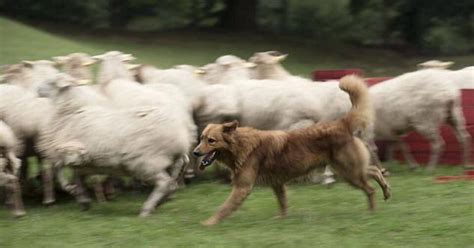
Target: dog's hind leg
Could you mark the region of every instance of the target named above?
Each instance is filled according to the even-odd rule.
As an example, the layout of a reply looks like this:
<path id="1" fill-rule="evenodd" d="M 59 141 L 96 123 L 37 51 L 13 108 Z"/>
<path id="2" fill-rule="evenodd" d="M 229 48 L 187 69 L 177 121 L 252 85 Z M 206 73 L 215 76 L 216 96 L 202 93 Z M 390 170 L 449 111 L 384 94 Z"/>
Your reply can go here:
<path id="1" fill-rule="evenodd" d="M 280 217 L 286 217 L 287 213 L 288 203 L 287 197 L 286 186 L 282 184 L 283 185 L 273 185 L 272 188 L 277 198 L 280 210 Z"/>
<path id="2" fill-rule="evenodd" d="M 372 178 L 377 181 L 377 182 L 382 189 L 384 194 L 384 200 L 386 200 L 390 198 L 391 196 L 391 189 L 389 185 L 386 181 L 381 172 L 376 166 L 369 166 L 367 170 L 367 174 Z"/>

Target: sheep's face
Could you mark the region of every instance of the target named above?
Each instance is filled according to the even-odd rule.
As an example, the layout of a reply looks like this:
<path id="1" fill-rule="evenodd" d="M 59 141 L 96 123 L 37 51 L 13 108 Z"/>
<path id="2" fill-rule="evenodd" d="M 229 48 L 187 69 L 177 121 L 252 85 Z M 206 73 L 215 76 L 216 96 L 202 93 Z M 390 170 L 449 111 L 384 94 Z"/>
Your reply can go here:
<path id="1" fill-rule="evenodd" d="M 232 134 L 238 127 L 238 121 L 233 121 L 233 122 L 222 124 L 209 124 L 204 130 L 200 138 L 200 142 L 194 150 L 193 153 L 194 156 L 199 157 L 204 156 L 200 164 L 200 168 L 202 171 L 206 167 L 211 165 L 218 157 L 219 153 L 230 149 L 229 139 Z"/>
<path id="2" fill-rule="evenodd" d="M 93 76 L 91 71 L 90 66 L 96 63 L 97 61 L 87 54 L 83 53 L 75 53 L 65 56 L 58 56 L 53 58 L 57 66 L 60 66 L 65 72 L 69 74 L 75 78 L 82 80 L 91 80 Z"/>
<path id="3" fill-rule="evenodd" d="M 45 97 L 54 99 L 60 95 L 60 94 L 68 89 L 73 86 L 81 84 L 79 82 L 70 76 L 66 74 L 60 73 L 61 74 L 57 74 L 55 78 L 43 83 L 38 87 L 37 92 L 40 97 Z"/>
<path id="4" fill-rule="evenodd" d="M 279 63 L 287 57 L 287 54 L 284 54 L 278 51 L 268 51 L 266 52 L 262 52 L 254 53 L 254 55 L 248 59 L 250 60 L 248 61 L 258 65 L 261 64 L 271 65 Z"/>

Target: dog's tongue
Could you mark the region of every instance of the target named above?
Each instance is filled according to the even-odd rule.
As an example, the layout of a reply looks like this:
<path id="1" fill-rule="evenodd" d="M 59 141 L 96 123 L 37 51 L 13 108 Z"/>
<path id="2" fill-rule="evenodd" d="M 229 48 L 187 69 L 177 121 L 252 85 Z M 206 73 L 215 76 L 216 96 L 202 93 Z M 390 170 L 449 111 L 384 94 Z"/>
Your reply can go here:
<path id="1" fill-rule="evenodd" d="M 201 161 L 200 166 L 199 165 L 200 170 L 204 170 L 205 168 L 206 167 L 211 165 L 215 159 L 216 157 L 216 151 L 212 151 L 208 153 L 207 153 Z"/>

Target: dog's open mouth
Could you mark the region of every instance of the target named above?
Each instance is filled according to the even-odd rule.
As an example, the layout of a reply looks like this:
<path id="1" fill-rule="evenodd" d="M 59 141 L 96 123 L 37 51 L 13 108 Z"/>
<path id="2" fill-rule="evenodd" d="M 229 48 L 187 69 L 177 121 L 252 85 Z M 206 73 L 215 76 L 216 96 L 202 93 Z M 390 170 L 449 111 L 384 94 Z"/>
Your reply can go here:
<path id="1" fill-rule="evenodd" d="M 206 166 L 207 167 L 211 165 L 213 163 L 217 156 L 217 151 L 213 150 L 215 151 L 211 151 L 205 155 L 200 164 L 200 165 L 199 169 L 204 170 Z"/>

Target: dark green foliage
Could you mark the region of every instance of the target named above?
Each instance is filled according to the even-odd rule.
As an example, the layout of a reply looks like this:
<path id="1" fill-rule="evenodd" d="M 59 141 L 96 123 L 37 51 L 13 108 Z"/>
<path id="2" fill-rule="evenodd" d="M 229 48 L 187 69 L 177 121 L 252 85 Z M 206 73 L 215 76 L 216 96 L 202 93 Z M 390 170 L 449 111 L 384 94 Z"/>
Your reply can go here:
<path id="1" fill-rule="evenodd" d="M 474 50 L 474 1 L 468 0 L 447 1 L 443 0 L 274 0 L 259 1 L 255 0 L 244 1 L 230 0 L 86 0 L 78 1 L 56 0 L 0 0 L 0 12 L 9 16 L 34 21 L 39 20 L 84 26 L 89 28 L 106 27 L 117 29 L 127 29 L 139 31 L 148 31 L 179 28 L 188 28 L 214 27 L 230 31 L 261 31 L 293 36 L 313 38 L 318 41 L 329 41 L 350 42 L 367 45 L 409 47 L 428 54 L 458 54 Z"/>

